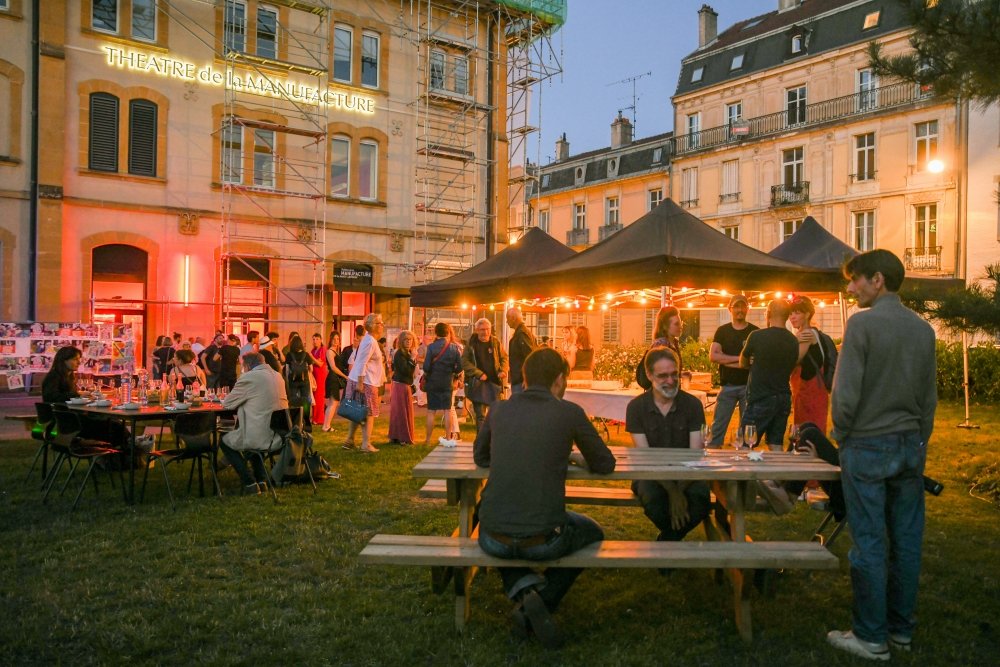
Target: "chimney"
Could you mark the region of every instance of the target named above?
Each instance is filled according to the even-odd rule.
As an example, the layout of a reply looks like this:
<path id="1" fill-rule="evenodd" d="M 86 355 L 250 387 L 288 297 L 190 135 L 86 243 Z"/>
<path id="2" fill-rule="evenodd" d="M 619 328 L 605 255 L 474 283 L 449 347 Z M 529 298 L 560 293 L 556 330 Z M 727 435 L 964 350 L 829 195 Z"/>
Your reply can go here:
<path id="1" fill-rule="evenodd" d="M 569 151 L 569 143 L 564 132 L 556 142 L 555 149 L 555 161 L 559 162 L 568 159 L 570 154 Z"/>
<path id="2" fill-rule="evenodd" d="M 631 122 L 626 118 L 622 116 L 621 110 L 618 115 L 611 125 L 611 148 L 616 149 L 631 144 L 633 139 L 632 135 L 633 129 Z"/>
<path id="3" fill-rule="evenodd" d="M 800 4 L 800 0 L 779 0 L 778 4 L 778 8 L 779 12 L 781 12 L 796 8 Z"/>
<path id="4" fill-rule="evenodd" d="M 703 47 L 716 39 L 717 35 L 717 28 L 718 14 L 711 6 L 704 4 L 698 12 L 699 24 L 699 48 Z"/>

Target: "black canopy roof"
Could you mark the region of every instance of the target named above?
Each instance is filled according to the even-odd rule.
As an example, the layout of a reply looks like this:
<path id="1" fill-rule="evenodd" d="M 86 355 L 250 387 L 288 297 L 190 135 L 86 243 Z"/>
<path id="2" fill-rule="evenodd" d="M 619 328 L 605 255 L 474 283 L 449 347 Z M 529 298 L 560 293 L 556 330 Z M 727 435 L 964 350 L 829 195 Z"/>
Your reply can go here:
<path id="1" fill-rule="evenodd" d="M 562 261 L 577 253 L 538 228 L 531 228 L 522 238 L 490 258 L 460 273 L 441 280 L 411 288 L 411 305 L 415 307 L 444 307 L 456 305 L 462 302 L 475 303 L 493 303 L 506 300 L 508 296 L 508 282 L 512 277 L 526 274 Z"/>
<path id="2" fill-rule="evenodd" d="M 808 268 L 773 257 L 729 238 L 680 207 L 669 198 L 654 209 L 602 242 L 579 253 L 556 265 L 513 280 L 510 286 L 511 295 L 520 298 L 562 295 L 593 294 L 666 285 L 700 287 L 734 290 L 770 290 L 781 289 L 808 290 L 837 289 L 844 280 L 831 272 Z"/>

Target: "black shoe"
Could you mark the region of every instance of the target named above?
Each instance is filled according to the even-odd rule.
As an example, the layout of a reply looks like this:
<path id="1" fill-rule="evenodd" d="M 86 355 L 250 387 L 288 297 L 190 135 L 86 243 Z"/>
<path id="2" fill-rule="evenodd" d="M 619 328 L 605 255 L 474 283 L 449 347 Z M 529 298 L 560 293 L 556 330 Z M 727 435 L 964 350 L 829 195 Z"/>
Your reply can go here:
<path id="1" fill-rule="evenodd" d="M 524 641 L 529 639 L 530 635 L 530 623 L 521 605 L 519 604 L 515 606 L 510 615 L 512 635 L 518 639 Z"/>
<path id="2" fill-rule="evenodd" d="M 544 602 L 534 589 L 528 589 L 521 599 L 522 608 L 530 623 L 532 629 L 544 647 L 550 649 L 562 648 L 564 641 L 562 634 Z"/>

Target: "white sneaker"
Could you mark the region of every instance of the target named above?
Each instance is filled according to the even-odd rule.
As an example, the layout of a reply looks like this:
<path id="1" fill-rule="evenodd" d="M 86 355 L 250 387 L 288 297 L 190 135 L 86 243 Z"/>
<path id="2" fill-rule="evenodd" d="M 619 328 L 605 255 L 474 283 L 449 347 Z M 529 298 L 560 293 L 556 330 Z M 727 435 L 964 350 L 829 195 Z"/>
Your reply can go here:
<path id="1" fill-rule="evenodd" d="M 860 657 L 871 660 L 888 661 L 891 656 L 887 643 L 872 643 L 857 638 L 852 631 L 830 631 L 827 635 L 827 641 L 834 647 Z"/>
<path id="2" fill-rule="evenodd" d="M 442 436 L 439 439 L 439 444 L 442 446 L 451 448 L 456 447 L 458 443 L 454 440 L 450 440 Z"/>

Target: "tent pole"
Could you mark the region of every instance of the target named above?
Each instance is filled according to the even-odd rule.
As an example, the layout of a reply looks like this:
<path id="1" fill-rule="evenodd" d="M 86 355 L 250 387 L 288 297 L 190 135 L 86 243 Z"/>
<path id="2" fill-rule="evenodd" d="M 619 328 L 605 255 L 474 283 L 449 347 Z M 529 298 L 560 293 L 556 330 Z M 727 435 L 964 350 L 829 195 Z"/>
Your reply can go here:
<path id="1" fill-rule="evenodd" d="M 550 341 L 554 350 L 556 347 L 556 337 L 558 330 L 558 304 L 556 301 L 553 305 L 553 321 L 551 329 Z"/>
<path id="2" fill-rule="evenodd" d="M 845 296 L 843 292 L 838 292 L 838 298 L 840 309 L 841 320 L 842 328 L 842 336 L 846 333 L 847 319 L 847 309 Z"/>
<path id="3" fill-rule="evenodd" d="M 969 384 L 968 344 L 968 336 L 967 332 L 963 331 L 962 336 L 963 364 L 963 384 L 965 408 L 965 420 L 956 426 L 960 428 L 973 429 L 979 429 L 980 427 L 970 422 L 970 407 Z"/>

